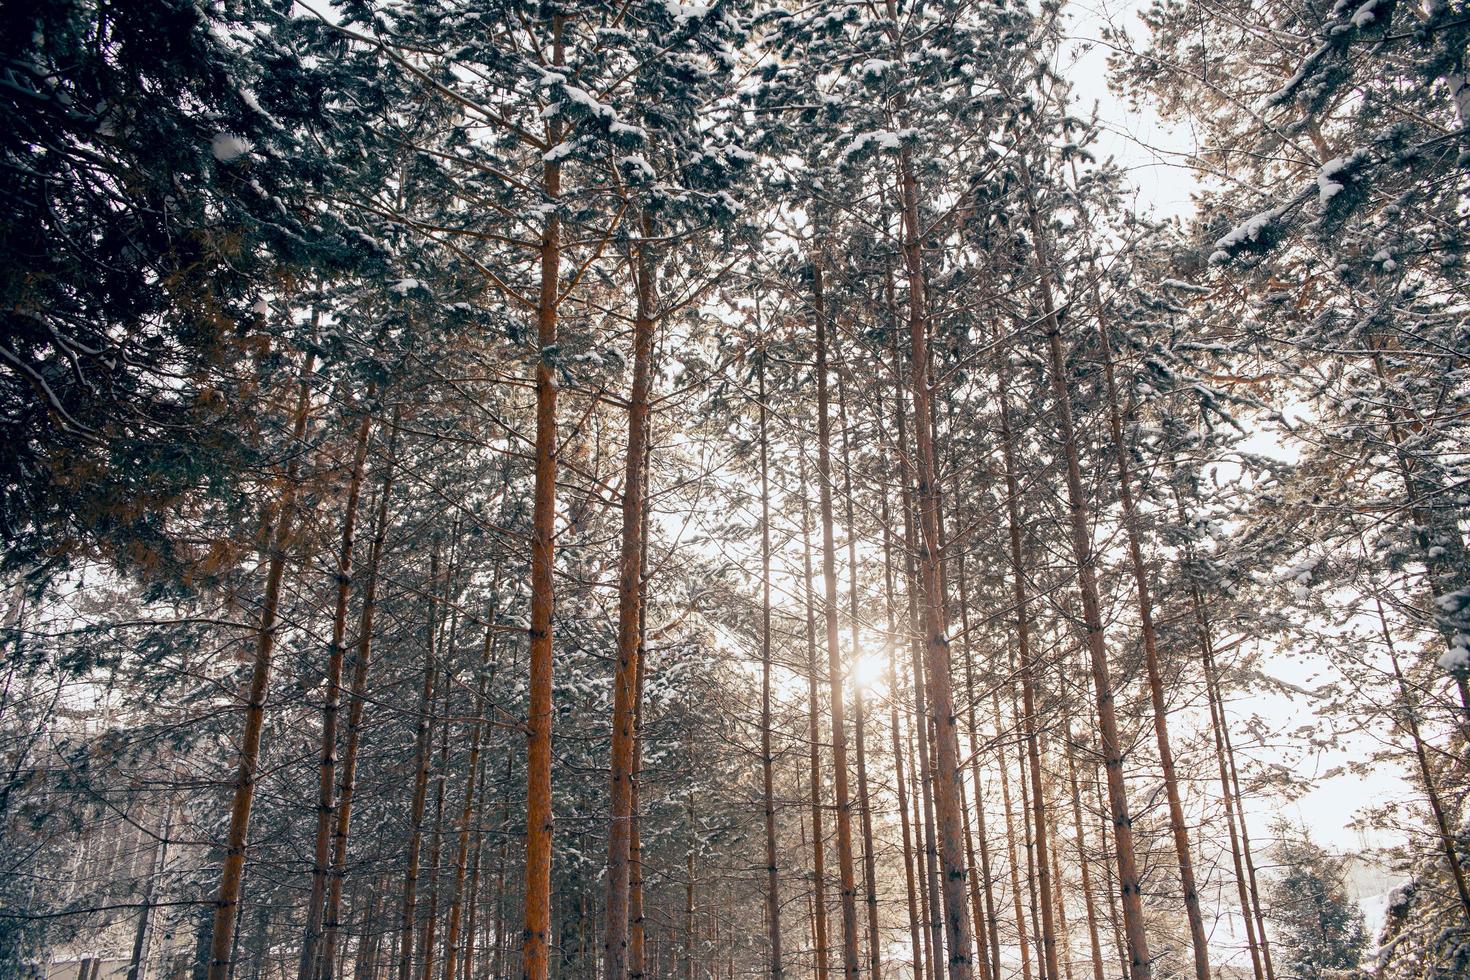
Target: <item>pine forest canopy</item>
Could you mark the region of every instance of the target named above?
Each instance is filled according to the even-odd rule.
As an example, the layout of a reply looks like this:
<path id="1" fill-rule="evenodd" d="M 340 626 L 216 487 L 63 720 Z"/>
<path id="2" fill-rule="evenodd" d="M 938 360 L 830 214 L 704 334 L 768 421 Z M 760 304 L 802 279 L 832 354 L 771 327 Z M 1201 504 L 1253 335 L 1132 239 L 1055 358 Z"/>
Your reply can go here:
<path id="1" fill-rule="evenodd" d="M 46 0 L 8 4 L 0 21 L 0 588 L 0 975 L 78 980 L 447 980 L 791 977 L 938 980 L 1466 978 L 1470 969 L 1470 95 L 1465 0 L 1153 0 L 1098 28 L 1114 102 L 1193 133 L 1191 215 L 1166 221 L 1140 208 L 1076 77 L 1076 10 L 1051 0 L 682 3 L 669 0 Z M 1349 813 L 1314 812 L 1307 793 L 1345 777 L 1365 788 Z M 1330 830 L 1353 822 L 1363 846 L 1334 854 L 1277 813 Z"/>

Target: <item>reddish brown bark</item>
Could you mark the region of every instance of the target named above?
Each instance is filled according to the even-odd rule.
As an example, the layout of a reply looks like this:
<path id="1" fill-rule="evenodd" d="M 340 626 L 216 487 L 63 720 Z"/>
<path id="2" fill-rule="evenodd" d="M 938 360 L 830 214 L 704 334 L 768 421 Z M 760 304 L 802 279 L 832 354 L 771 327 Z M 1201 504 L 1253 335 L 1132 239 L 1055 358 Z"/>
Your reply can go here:
<path id="1" fill-rule="evenodd" d="M 1125 935 L 1132 980 L 1150 980 L 1152 961 L 1148 948 L 1133 831 L 1122 768 L 1122 751 L 1095 570 L 1096 559 L 1090 534 L 1090 508 L 1084 494 L 1069 382 L 1053 296 L 1051 259 L 1043 247 L 1044 232 L 1028 187 L 1028 215 L 1037 251 L 1038 294 L 1042 306 L 1056 419 L 1065 461 L 1070 537 L 1078 574 L 1077 579 L 1097 706 L 1099 730 L 1113 828 Z"/>
<path id="2" fill-rule="evenodd" d="M 1245 866 L 1250 902 L 1249 915 L 1254 919 L 1261 956 L 1261 965 L 1268 980 L 1276 980 L 1254 861 L 1251 850 L 1248 828 L 1230 731 L 1225 711 L 1225 703 L 1215 665 L 1208 612 L 1196 590 L 1193 601 L 1202 644 L 1201 650 L 1206 682 L 1207 695 L 1212 701 L 1212 718 L 1218 720 L 1214 731 L 1223 745 L 1222 759 L 1229 773 L 1224 789 L 1228 797 L 1232 799 L 1239 822 L 1240 854 Z"/>
<path id="3" fill-rule="evenodd" d="M 537 341 L 540 351 L 535 368 L 536 407 L 533 509 L 531 543 L 531 598 L 527 740 L 527 805 L 524 888 L 524 924 L 521 971 L 525 980 L 548 980 L 551 927 L 551 870 L 553 823 L 551 776 L 552 771 L 554 560 L 557 463 L 557 383 L 551 358 L 557 343 L 561 246 L 560 221 L 554 206 L 560 194 L 561 167 L 549 153 L 543 166 L 542 187 L 553 207 L 548 209 L 540 246 L 540 285 L 537 309 Z M 551 65 L 564 66 L 563 16 L 552 14 Z M 547 121 L 547 144 L 554 147 L 561 144 L 563 123 L 558 115 Z"/>
<path id="4" fill-rule="evenodd" d="M 632 254 L 636 256 L 633 378 L 627 413 L 627 442 L 621 510 L 617 660 L 614 678 L 614 704 L 610 756 L 610 815 L 603 966 L 604 980 L 624 980 L 627 974 L 629 911 L 629 851 L 635 740 L 636 688 L 639 648 L 639 617 L 641 606 L 641 533 L 643 521 L 645 445 L 652 378 L 652 355 L 655 326 L 655 262 L 649 252 L 650 222 L 643 220 L 643 238 Z"/>
<path id="5" fill-rule="evenodd" d="M 371 427 L 371 413 L 365 410 L 357 428 L 343 511 L 341 540 L 336 571 L 335 603 L 329 647 L 319 766 L 318 809 L 313 871 L 305 935 L 298 970 L 299 980 L 311 980 L 317 967 L 321 948 L 324 906 L 330 862 L 335 795 L 337 735 L 347 616 L 352 581 L 353 559 L 357 513 Z"/>
<path id="6" fill-rule="evenodd" d="M 998 926 L 995 913 L 990 860 L 979 760 L 981 753 L 979 749 L 980 736 L 977 724 L 974 656 L 970 617 L 966 549 L 961 547 L 956 556 L 958 595 L 965 677 L 965 694 L 970 752 L 969 756 L 974 799 L 973 812 L 975 819 L 973 827 L 968 817 L 973 810 L 966 804 L 966 860 L 972 870 L 969 883 L 972 920 L 976 939 L 980 980 L 999 980 Z M 953 496 L 957 519 L 962 525 L 965 518 L 965 500 L 958 467 L 953 482 Z M 952 421 L 953 401 L 946 400 L 947 413 Z M 979 861 L 977 867 L 975 838 L 979 844 Z"/>
<path id="7" fill-rule="evenodd" d="M 855 742 L 858 786 L 858 800 L 863 849 L 865 900 L 867 915 L 867 962 L 869 974 L 876 980 L 881 977 L 881 946 L 876 879 L 876 858 L 868 775 L 866 729 L 866 692 L 859 683 L 853 689 Z M 851 448 L 853 436 L 847 414 L 844 380 L 846 371 L 839 374 L 839 417 L 843 429 L 842 452 L 849 589 L 850 650 L 855 664 L 860 656 L 860 630 L 859 575 L 852 475 Z"/>
<path id="8" fill-rule="evenodd" d="M 1071 797 L 1076 854 L 1088 929 L 1093 980 L 1104 980 L 1104 968 L 1091 879 L 1090 860 L 1086 852 L 1081 797 L 1073 752 L 1071 734 L 1070 730 L 1066 731 L 1065 748 Z"/>
<path id="9" fill-rule="evenodd" d="M 396 473 L 398 424 L 400 420 L 400 408 L 395 406 L 389 429 L 389 435 L 363 586 L 349 707 L 346 741 L 340 775 L 333 842 L 333 853 L 325 919 L 325 933 L 320 974 L 325 978 L 336 977 L 335 965 L 338 952 L 343 885 L 345 878 L 351 816 L 355 790 L 357 760 L 366 696 L 377 602 L 376 598 L 380 563 L 387 536 L 389 506 Z"/>
<path id="10" fill-rule="evenodd" d="M 784 977 L 781 935 L 780 890 L 777 856 L 772 737 L 772 641 L 771 562 L 768 410 L 766 384 L 766 352 L 763 338 L 757 353 L 758 412 L 761 512 L 762 606 L 761 635 L 762 674 L 761 689 L 761 724 L 762 792 L 765 839 L 766 879 L 766 923 L 769 947 L 768 972 L 772 978 Z"/>
<path id="11" fill-rule="evenodd" d="M 245 723 L 239 750 L 225 854 L 213 915 L 207 980 L 230 980 L 248 837 L 278 623 L 278 613 L 286 560 L 294 533 L 301 454 L 294 449 L 303 445 L 310 413 L 310 377 L 316 360 L 310 354 L 304 360 L 295 407 L 292 416 L 290 461 L 287 466 L 270 540 L 268 566 L 245 709 Z"/>
<path id="12" fill-rule="evenodd" d="M 914 482 L 916 487 L 919 518 L 918 557 L 924 602 L 925 654 L 930 718 L 935 730 L 934 791 L 944 905 L 943 913 L 950 980 L 971 980 L 973 973 L 973 947 L 967 908 L 966 881 L 968 871 L 964 857 L 957 724 L 953 698 L 947 616 L 940 573 L 940 536 L 936 464 L 931 429 L 933 384 L 930 374 L 925 275 L 922 264 L 918 190 L 908 146 L 899 152 L 899 191 L 903 224 L 903 255 L 908 288 L 910 351 L 909 376 L 915 432 Z"/>
<path id="13" fill-rule="evenodd" d="M 639 606 L 637 672 L 635 684 L 634 753 L 631 786 L 629 855 L 630 872 L 629 889 L 629 943 L 628 972 L 630 980 L 641 980 L 646 975 L 645 920 L 640 804 L 642 777 L 642 745 L 643 692 L 648 668 L 646 655 L 648 603 L 644 602 Z M 648 496 L 645 491 L 642 519 L 640 562 L 641 587 L 646 593 L 649 583 L 648 565 L 649 515 Z M 644 451 L 644 483 L 647 488 L 649 453 Z"/>
<path id="14" fill-rule="evenodd" d="M 822 808 L 820 738 L 814 577 L 812 568 L 809 502 L 803 492 L 802 505 L 803 568 L 805 587 L 806 633 L 807 642 L 808 722 L 810 797 L 812 829 L 815 950 L 815 969 L 817 980 L 826 980 L 828 973 L 828 933 Z M 806 487 L 806 471 L 802 455 L 799 479 L 799 486 Z"/>
<path id="15" fill-rule="evenodd" d="M 900 480 L 900 495 L 904 516 L 904 564 L 909 621 L 916 631 L 910 638 L 910 661 L 915 714 L 911 726 L 918 752 L 918 765 L 912 769 L 919 782 L 915 795 L 915 830 L 923 832 L 924 848 L 920 855 L 922 920 L 928 924 L 925 936 L 931 980 L 943 980 L 944 925 L 941 912 L 939 857 L 933 791 L 932 741 L 934 728 L 930 714 L 925 676 L 925 646 L 921 625 L 925 619 L 920 607 L 926 604 L 926 584 L 920 580 L 916 558 L 918 537 L 913 490 L 906 474 Z M 912 460 L 903 396 L 899 392 L 895 406 L 898 454 L 901 460 Z M 904 376 L 901 355 L 895 347 L 895 375 Z"/>
<path id="16" fill-rule="evenodd" d="M 1138 532 L 1128 449 L 1124 440 L 1121 414 L 1109 338 L 1096 283 L 1093 279 L 1092 298 L 1108 403 L 1108 415 L 1117 471 L 1123 523 L 1137 598 L 1155 735 L 1166 793 L 1170 825 L 1190 932 L 1196 980 L 1210 980 L 1209 948 L 1194 872 L 1192 854 L 1167 723 L 1167 705 L 1158 651 L 1151 590 Z"/>
<path id="17" fill-rule="evenodd" d="M 1002 453 L 1005 472 L 1006 504 L 1017 648 L 1024 714 L 1022 719 L 1023 735 L 1029 764 L 1038 889 L 1041 894 L 1041 960 L 1043 980 L 1058 980 L 1058 962 L 1055 927 L 1050 893 L 1051 889 L 1046 817 L 1037 729 L 1036 687 L 1033 670 L 1029 600 L 1026 584 L 1026 563 L 1024 559 L 1017 470 L 1010 416 L 1008 373 L 998 357 L 995 362 L 1000 416 Z"/>
<path id="18" fill-rule="evenodd" d="M 1005 756 L 1005 750 L 1003 740 L 998 753 L 1002 792 L 1002 802 L 1005 814 L 1008 864 L 1018 948 L 1020 954 L 1023 980 L 1032 978 L 1031 957 L 1027 928 L 1022 908 L 1020 872 L 1016 846 L 1016 834 L 1010 789 L 1009 764 Z M 991 697 L 995 726 L 998 734 L 1005 731 L 999 698 L 998 689 L 992 689 Z"/>
<path id="19" fill-rule="evenodd" d="M 843 970 L 844 977 L 855 977 L 860 973 L 859 936 L 856 908 L 856 884 L 852 842 L 851 800 L 848 775 L 844 685 L 839 636 L 832 487 L 830 397 L 827 373 L 827 318 L 822 288 L 822 272 L 819 265 L 812 266 L 813 299 L 816 324 L 816 358 L 818 445 L 817 467 L 822 544 L 821 561 L 824 590 L 822 606 L 826 638 L 830 714 L 840 893 Z"/>
<path id="20" fill-rule="evenodd" d="M 908 798 L 904 766 L 905 750 L 899 724 L 899 692 L 897 666 L 899 640 L 896 623 L 895 587 L 888 497 L 886 493 L 880 496 L 881 516 L 883 527 L 883 549 L 885 584 L 885 605 L 888 653 L 888 673 L 891 737 L 895 771 L 895 784 L 901 827 L 907 905 L 913 973 L 916 977 L 922 975 L 923 954 L 914 863 L 915 851 L 910 823 Z"/>
<path id="21" fill-rule="evenodd" d="M 426 805 L 429 774 L 432 763 L 432 732 L 437 686 L 437 669 L 436 642 L 439 577 L 439 552 L 437 541 L 432 552 L 429 579 L 425 658 L 423 681 L 415 741 L 415 771 L 410 810 L 409 842 L 404 872 L 398 957 L 398 980 L 411 980 L 414 972 L 414 949 L 423 819 Z"/>

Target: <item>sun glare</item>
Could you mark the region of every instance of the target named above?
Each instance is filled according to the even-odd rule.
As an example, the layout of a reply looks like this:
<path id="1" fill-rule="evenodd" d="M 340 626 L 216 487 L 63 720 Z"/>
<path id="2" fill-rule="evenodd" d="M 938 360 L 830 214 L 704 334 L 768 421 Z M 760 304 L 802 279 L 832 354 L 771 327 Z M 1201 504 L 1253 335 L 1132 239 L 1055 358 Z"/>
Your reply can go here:
<path id="1" fill-rule="evenodd" d="M 884 688 L 886 678 L 886 661 L 879 655 L 872 653 L 865 653 L 859 655 L 852 666 L 849 676 L 850 683 L 855 689 L 870 692 Z"/>

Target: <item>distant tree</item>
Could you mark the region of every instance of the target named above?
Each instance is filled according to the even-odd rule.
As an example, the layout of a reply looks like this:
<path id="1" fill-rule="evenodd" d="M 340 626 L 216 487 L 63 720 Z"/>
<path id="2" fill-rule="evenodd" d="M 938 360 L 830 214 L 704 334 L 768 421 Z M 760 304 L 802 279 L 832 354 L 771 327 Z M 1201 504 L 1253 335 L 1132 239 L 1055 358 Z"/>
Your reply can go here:
<path id="1" fill-rule="evenodd" d="M 1345 893 L 1346 858 L 1332 855 L 1310 839 L 1306 828 L 1279 821 L 1274 828 L 1278 839 L 1274 856 L 1281 873 L 1268 889 L 1271 912 L 1277 923 L 1273 939 L 1282 954 L 1283 976 L 1312 980 L 1356 973 L 1367 934 L 1362 911 Z"/>

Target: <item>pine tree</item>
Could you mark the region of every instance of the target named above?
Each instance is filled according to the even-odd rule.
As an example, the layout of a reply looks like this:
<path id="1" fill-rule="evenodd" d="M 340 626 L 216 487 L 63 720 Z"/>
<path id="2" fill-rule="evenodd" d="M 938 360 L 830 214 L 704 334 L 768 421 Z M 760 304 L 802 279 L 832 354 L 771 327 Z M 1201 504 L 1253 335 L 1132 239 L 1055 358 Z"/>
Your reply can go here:
<path id="1" fill-rule="evenodd" d="M 1277 871 L 1269 887 L 1270 914 L 1277 925 L 1277 946 L 1281 953 L 1283 975 L 1316 980 L 1353 973 L 1359 964 L 1367 937 L 1361 909 L 1344 894 L 1347 860 L 1330 854 L 1312 841 L 1305 828 L 1279 821 L 1273 828 L 1279 839 L 1272 852 Z"/>

